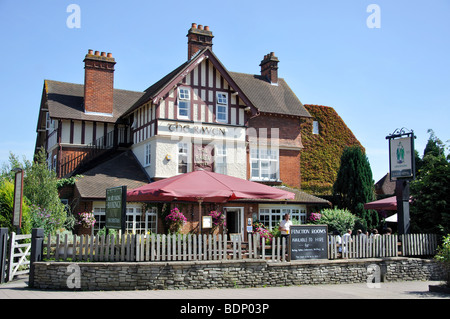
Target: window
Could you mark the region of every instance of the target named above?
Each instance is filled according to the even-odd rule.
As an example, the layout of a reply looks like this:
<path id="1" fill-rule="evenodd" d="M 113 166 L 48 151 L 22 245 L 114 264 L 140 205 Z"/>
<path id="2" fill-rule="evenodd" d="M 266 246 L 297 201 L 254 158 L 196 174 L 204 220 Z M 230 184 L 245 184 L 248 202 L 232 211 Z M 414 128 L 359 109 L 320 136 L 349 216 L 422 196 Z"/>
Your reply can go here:
<path id="1" fill-rule="evenodd" d="M 317 121 L 313 121 L 313 134 L 319 134 L 319 122 Z"/>
<path id="2" fill-rule="evenodd" d="M 185 119 L 189 118 L 190 112 L 190 88 L 183 87 L 179 87 L 181 88 L 178 88 L 178 118 L 185 118 Z"/>
<path id="3" fill-rule="evenodd" d="M 283 208 L 279 207 L 259 208 L 259 219 L 264 226 L 271 230 L 276 229 L 286 213 L 290 214 L 291 220 L 295 223 L 306 224 L 306 207 L 294 207 L 286 208 L 285 206 L 281 207 Z"/>
<path id="4" fill-rule="evenodd" d="M 142 208 L 138 207 L 127 207 L 126 220 L 126 232 L 136 234 L 146 234 L 151 232 L 156 234 L 157 228 L 157 211 L 154 207 L 149 210 L 142 215 Z"/>
<path id="5" fill-rule="evenodd" d="M 251 167 L 251 179 L 256 180 L 269 180 L 273 181 L 278 180 L 278 172 L 279 168 L 278 155 L 278 149 L 262 148 L 260 149 L 256 148 L 252 148 L 250 153 Z"/>
<path id="6" fill-rule="evenodd" d="M 228 96 L 226 93 L 222 93 L 218 92 L 216 96 L 217 100 L 216 111 L 216 120 L 219 122 L 228 122 Z"/>
<path id="7" fill-rule="evenodd" d="M 227 165 L 226 160 L 227 152 L 226 145 L 217 145 L 215 151 L 215 172 L 218 173 L 227 175 Z"/>
<path id="8" fill-rule="evenodd" d="M 179 142 L 181 143 L 178 143 L 178 173 L 180 174 L 189 172 L 188 171 L 188 144 L 183 142 Z"/>
<path id="9" fill-rule="evenodd" d="M 149 143 L 145 145 L 145 161 L 144 159 L 145 166 L 149 166 L 151 163 L 151 144 Z"/>
<path id="10" fill-rule="evenodd" d="M 150 208 L 143 216 L 142 212 L 142 208 L 138 207 L 127 207 L 126 214 L 126 232 L 136 234 L 146 234 L 150 232 L 155 233 L 157 232 L 157 211 L 156 207 Z M 106 224 L 106 220 L 105 207 L 94 207 L 93 211 L 96 221 L 94 228 L 94 233 L 95 233 L 104 228 Z"/>
<path id="11" fill-rule="evenodd" d="M 98 232 L 100 230 L 105 227 L 106 224 L 105 209 L 106 211 L 105 207 L 94 207 L 93 213 L 96 221 L 94 225 L 94 233 Z"/>

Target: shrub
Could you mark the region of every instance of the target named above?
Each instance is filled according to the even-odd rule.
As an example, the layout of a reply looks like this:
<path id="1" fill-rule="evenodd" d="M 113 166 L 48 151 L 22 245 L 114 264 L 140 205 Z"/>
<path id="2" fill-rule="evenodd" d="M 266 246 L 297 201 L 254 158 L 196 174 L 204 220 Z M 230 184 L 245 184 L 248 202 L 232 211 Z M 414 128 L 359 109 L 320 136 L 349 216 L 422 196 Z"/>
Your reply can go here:
<path id="1" fill-rule="evenodd" d="M 324 209 L 318 214 L 313 217 L 313 222 L 311 219 L 311 214 L 309 218 L 309 223 L 316 224 L 324 224 L 328 226 L 328 232 L 332 232 L 337 231 L 342 234 L 346 232 L 348 228 L 349 229 L 353 229 L 358 219 L 355 215 L 352 214 L 349 210 L 345 209 L 338 209 L 336 208 L 332 209 Z M 320 218 L 317 216 L 320 215 Z"/>
<path id="2" fill-rule="evenodd" d="M 435 257 L 435 259 L 443 263 L 444 269 L 446 270 L 447 274 L 446 283 L 449 288 L 450 286 L 450 234 L 447 234 L 447 236 L 443 238 L 443 243 L 439 246 L 438 251 Z"/>
<path id="3" fill-rule="evenodd" d="M 7 227 L 11 231 L 17 232 L 16 228 L 12 224 L 13 209 L 14 193 L 14 184 L 11 182 L 3 179 L 0 183 L 0 227 Z M 24 197 L 22 204 L 22 221 L 21 234 L 27 234 L 31 233 L 30 209 L 27 203 L 29 201 Z"/>

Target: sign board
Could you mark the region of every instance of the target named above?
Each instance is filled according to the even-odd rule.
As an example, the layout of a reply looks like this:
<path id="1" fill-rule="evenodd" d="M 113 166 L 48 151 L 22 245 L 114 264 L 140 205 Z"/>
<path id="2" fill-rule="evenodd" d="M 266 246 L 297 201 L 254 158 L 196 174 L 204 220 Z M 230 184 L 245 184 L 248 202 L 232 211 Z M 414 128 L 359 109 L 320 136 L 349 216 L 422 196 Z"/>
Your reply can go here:
<path id="1" fill-rule="evenodd" d="M 23 170 L 21 169 L 17 169 L 15 175 L 14 199 L 13 204 L 13 226 L 17 226 L 20 230 L 21 227 L 22 213 L 22 209 L 23 187 Z"/>
<path id="2" fill-rule="evenodd" d="M 390 176 L 391 180 L 395 180 L 401 178 L 410 179 L 414 177 L 414 152 L 413 139 L 412 135 L 407 137 L 389 139 L 389 152 L 390 172 Z"/>
<path id="3" fill-rule="evenodd" d="M 120 186 L 106 189 L 106 209 L 105 216 L 106 220 L 105 227 L 108 229 L 121 229 L 124 233 L 125 229 L 126 205 L 126 200 L 127 186 Z"/>
<path id="4" fill-rule="evenodd" d="M 320 259 L 328 259 L 328 245 L 327 241 L 328 229 L 327 225 L 292 225 L 290 228 L 290 260 Z"/>
<path id="5" fill-rule="evenodd" d="M 212 228 L 212 216 L 202 216 L 202 228 Z"/>

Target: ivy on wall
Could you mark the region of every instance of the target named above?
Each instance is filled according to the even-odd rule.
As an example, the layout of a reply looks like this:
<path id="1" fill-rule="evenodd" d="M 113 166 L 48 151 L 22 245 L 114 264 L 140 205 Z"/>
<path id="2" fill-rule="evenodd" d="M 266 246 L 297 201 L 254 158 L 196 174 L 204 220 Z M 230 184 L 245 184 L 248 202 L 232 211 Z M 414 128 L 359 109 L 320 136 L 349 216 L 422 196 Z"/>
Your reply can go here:
<path id="1" fill-rule="evenodd" d="M 306 103 L 305 107 L 311 115 L 313 117 L 305 120 L 301 125 L 301 129 L 302 143 L 304 147 L 301 153 L 301 187 L 303 191 L 317 195 L 332 195 L 333 184 L 336 179 L 339 168 L 341 155 L 345 147 L 350 146 L 357 145 L 364 149 L 351 131 L 333 108 L 320 105 L 307 105 Z M 313 134 L 313 121 L 318 121 L 319 125 L 319 134 Z"/>

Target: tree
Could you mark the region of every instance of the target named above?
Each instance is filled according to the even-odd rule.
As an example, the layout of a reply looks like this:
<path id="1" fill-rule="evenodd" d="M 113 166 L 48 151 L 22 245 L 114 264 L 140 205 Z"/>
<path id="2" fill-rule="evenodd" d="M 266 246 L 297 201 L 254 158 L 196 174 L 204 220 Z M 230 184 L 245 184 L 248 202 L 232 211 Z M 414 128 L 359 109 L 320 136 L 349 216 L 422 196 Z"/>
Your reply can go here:
<path id="1" fill-rule="evenodd" d="M 9 231 L 16 231 L 16 228 L 12 224 L 13 209 L 14 193 L 14 185 L 11 181 L 5 180 L 0 180 L 0 227 L 5 227 L 9 229 Z M 28 200 L 25 198 L 23 198 L 22 207 L 22 214 L 21 233 L 26 234 L 30 233 L 31 229 L 30 210 L 28 204 Z"/>
<path id="2" fill-rule="evenodd" d="M 378 226 L 379 219 L 377 211 L 367 210 L 364 209 L 364 204 L 375 199 L 374 183 L 372 177 L 372 173 L 367 156 L 363 152 L 360 147 L 353 146 L 345 149 L 341 157 L 340 166 L 336 180 L 333 186 L 333 192 L 335 204 L 340 208 L 347 209 L 361 220 L 361 227 L 366 229 Z"/>
<path id="3" fill-rule="evenodd" d="M 429 130 L 430 136 L 424 151 L 423 157 L 421 160 L 421 167 L 417 172 L 416 180 L 412 181 L 410 187 L 413 200 L 413 205 L 411 205 L 411 227 L 413 232 L 428 233 L 435 233 L 440 235 L 444 235 L 450 233 L 450 171 L 449 156 L 445 157 L 445 144 L 437 138 L 432 130 Z"/>
<path id="4" fill-rule="evenodd" d="M 10 153 L 9 161 L 9 165 L 4 165 L 2 169 L 0 183 L 8 182 L 12 182 L 14 176 L 11 172 L 12 168 L 19 167 L 24 170 L 23 194 L 28 200 L 32 209 L 30 211 L 33 227 L 41 226 L 41 223 L 36 224 L 37 219 L 34 215 L 41 210 L 45 210 L 48 216 L 46 222 L 51 221 L 55 224 L 50 228 L 53 230 L 63 227 L 67 217 L 65 205 L 61 203 L 58 192 L 58 188 L 59 182 L 55 172 L 48 169 L 46 158 L 46 153 L 43 149 L 37 154 L 33 163 L 25 159 L 22 164 L 14 154 Z"/>

